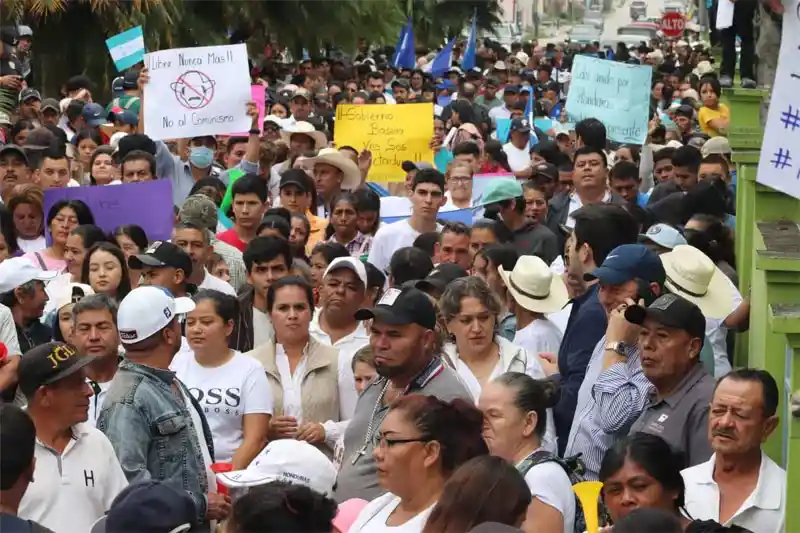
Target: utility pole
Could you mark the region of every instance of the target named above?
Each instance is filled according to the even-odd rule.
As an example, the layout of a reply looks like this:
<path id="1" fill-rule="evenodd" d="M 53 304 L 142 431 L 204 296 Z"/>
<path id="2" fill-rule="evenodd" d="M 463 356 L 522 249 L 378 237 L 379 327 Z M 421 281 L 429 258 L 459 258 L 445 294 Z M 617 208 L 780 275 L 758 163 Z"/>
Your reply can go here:
<path id="1" fill-rule="evenodd" d="M 539 5 L 539 0 L 534 0 L 533 7 L 533 13 L 534 31 L 535 39 L 539 39 L 540 24 Z"/>

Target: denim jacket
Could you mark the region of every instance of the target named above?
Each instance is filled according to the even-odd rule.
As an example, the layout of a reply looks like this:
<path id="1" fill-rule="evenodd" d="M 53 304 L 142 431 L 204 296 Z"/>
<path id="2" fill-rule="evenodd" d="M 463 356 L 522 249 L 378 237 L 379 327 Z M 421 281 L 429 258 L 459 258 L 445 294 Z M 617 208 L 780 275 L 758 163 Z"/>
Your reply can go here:
<path id="1" fill-rule="evenodd" d="M 129 483 L 152 479 L 166 482 L 175 488 L 189 493 L 196 504 L 198 523 L 205 522 L 209 482 L 203 457 L 193 430 L 191 414 L 188 409 L 171 388 L 171 383 L 177 383 L 200 415 L 204 436 L 213 461 L 213 444 L 211 440 L 211 433 L 202 409 L 173 372 L 137 364 L 125 359 L 120 365 L 105 398 L 95 426 L 109 438 Z"/>

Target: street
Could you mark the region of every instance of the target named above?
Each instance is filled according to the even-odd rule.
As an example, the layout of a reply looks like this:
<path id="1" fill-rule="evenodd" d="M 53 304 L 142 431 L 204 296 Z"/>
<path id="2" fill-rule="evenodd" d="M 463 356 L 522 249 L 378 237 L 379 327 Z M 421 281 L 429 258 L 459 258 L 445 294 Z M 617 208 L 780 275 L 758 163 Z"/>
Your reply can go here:
<path id="1" fill-rule="evenodd" d="M 602 37 L 603 41 L 612 39 L 616 36 L 619 28 L 632 22 L 630 15 L 630 4 L 632 0 L 625 0 L 624 3 L 613 11 L 605 15 L 604 22 L 604 29 Z M 553 35 L 548 36 L 539 40 L 543 43 L 556 42 L 560 43 L 567 39 L 572 26 L 566 24 L 557 31 L 553 28 Z M 662 13 L 664 5 L 664 0 L 647 0 L 648 8 L 646 17 L 659 17 Z"/>

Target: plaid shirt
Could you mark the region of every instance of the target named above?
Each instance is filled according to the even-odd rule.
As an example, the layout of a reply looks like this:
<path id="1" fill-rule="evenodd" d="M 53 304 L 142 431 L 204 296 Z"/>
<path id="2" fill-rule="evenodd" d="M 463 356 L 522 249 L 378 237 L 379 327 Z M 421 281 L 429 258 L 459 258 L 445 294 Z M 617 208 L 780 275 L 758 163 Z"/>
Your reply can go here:
<path id="1" fill-rule="evenodd" d="M 352 257 L 359 258 L 362 256 L 369 254 L 373 238 L 372 236 L 365 235 L 359 231 L 357 236 L 348 243 L 344 245 L 345 247 Z M 335 243 L 338 242 L 333 234 L 327 242 Z"/>
<path id="2" fill-rule="evenodd" d="M 230 245 L 224 242 L 219 240 L 212 236 L 211 240 L 213 251 L 220 255 L 228 266 L 231 278 L 230 283 L 237 292 L 247 284 L 247 274 L 243 260 L 242 252 Z"/>

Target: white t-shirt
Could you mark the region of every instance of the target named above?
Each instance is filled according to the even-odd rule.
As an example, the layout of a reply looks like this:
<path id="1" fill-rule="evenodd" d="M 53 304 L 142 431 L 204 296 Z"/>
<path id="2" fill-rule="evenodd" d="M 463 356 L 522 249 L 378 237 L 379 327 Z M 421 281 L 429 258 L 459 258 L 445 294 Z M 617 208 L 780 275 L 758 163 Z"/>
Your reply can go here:
<path id="1" fill-rule="evenodd" d="M 106 514 L 114 498 L 129 484 L 109 440 L 102 432 L 87 424 L 81 423 L 73 427 L 74 439 L 70 440 L 61 454 L 46 446 L 37 439 L 35 445 L 35 459 L 34 482 L 30 484 L 20 503 L 18 514 L 20 518 L 33 520 L 58 533 L 88 532 L 95 521 Z"/>
<path id="2" fill-rule="evenodd" d="M 512 343 L 523 348 L 530 354 L 535 355 L 544 352 L 558 353 L 562 338 L 562 332 L 553 322 L 546 318 L 541 318 L 535 320 L 523 329 L 517 331 Z"/>
<path id="3" fill-rule="evenodd" d="M 260 363 L 250 356 L 234 351 L 233 357 L 224 365 L 212 368 L 200 366 L 192 353 L 182 352 L 176 355 L 170 367 L 202 407 L 212 434 L 216 461 L 228 462 L 243 442 L 243 416 L 249 414 L 273 414 L 272 394 L 269 383 Z"/>
<path id="4" fill-rule="evenodd" d="M 274 337 L 274 328 L 271 322 L 269 315 L 254 307 L 253 312 L 254 347 L 254 348 L 271 341 Z"/>
<path id="5" fill-rule="evenodd" d="M 521 171 L 531 166 L 531 158 L 529 150 L 516 148 L 511 142 L 509 142 L 503 145 L 503 150 L 507 156 L 509 166 L 513 172 Z"/>
<path id="6" fill-rule="evenodd" d="M 23 253 L 40 252 L 47 247 L 46 240 L 44 236 L 40 236 L 34 239 L 24 239 L 20 237 L 17 238 L 17 244 L 20 249 Z"/>
<path id="7" fill-rule="evenodd" d="M 405 523 L 399 526 L 389 526 L 385 524 L 400 502 L 400 498 L 391 493 L 387 493 L 369 502 L 362 510 L 358 517 L 349 530 L 349 533 L 421 533 L 433 509 L 433 505 Z"/>
<path id="8" fill-rule="evenodd" d="M 554 508 L 562 514 L 563 520 L 563 533 L 571 533 L 574 529 L 574 525 L 576 509 L 575 495 L 569 477 L 561 466 L 552 460 L 532 467 L 524 477 L 533 497 Z"/>
<path id="9" fill-rule="evenodd" d="M 411 227 L 407 219 L 382 226 L 378 230 L 374 237 L 368 259 L 368 261 L 381 271 L 386 271 L 389 266 L 391 258 L 395 251 L 401 248 L 412 246 L 414 241 L 421 233 Z M 437 223 L 436 232 L 441 231 L 441 227 Z"/>
<path id="10" fill-rule="evenodd" d="M 225 294 L 236 297 L 237 296 L 236 292 L 230 284 L 214 276 L 205 269 L 205 275 L 203 281 L 198 285 L 198 289 L 209 289 L 216 290 Z"/>

